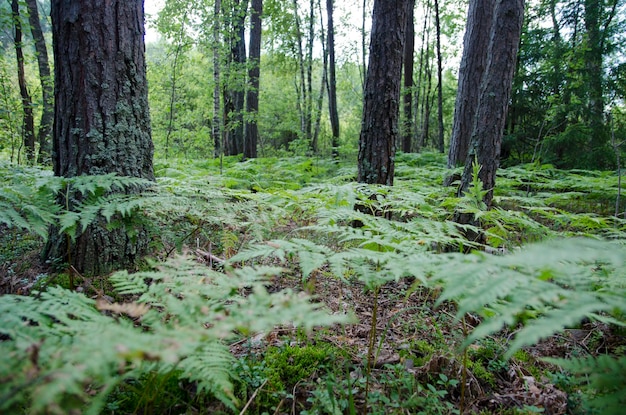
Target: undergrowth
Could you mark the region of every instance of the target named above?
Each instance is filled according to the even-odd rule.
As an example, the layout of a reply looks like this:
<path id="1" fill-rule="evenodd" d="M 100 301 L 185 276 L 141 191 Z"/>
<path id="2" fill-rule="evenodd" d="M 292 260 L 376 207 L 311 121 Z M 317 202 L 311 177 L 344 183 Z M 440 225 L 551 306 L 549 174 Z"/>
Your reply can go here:
<path id="1" fill-rule="evenodd" d="M 157 183 L 139 195 L 109 195 L 111 189 L 146 184 L 110 175 L 61 180 L 42 170 L 1 165 L 0 222 L 3 251 L 2 285 L 20 273 L 19 257 L 37 241 L 44 242 L 53 223 L 72 239 L 100 216 L 109 221 L 117 215 L 150 224 L 154 261 L 149 269 L 131 275 L 121 270 L 106 281 L 113 290 L 95 289 L 93 279 L 79 293 L 40 283 L 30 296 L 6 295 L 1 297 L 2 326 L 0 377 L 0 407 L 4 412 L 65 413 L 72 409 L 89 413 L 162 412 L 251 413 L 361 413 L 367 408 L 372 413 L 530 413 L 544 410 L 554 413 L 619 413 L 624 403 L 626 297 L 625 206 L 618 204 L 617 178 L 611 172 L 565 171 L 534 164 L 500 170 L 492 210 L 485 210 L 476 186 L 459 199 L 454 188 L 441 185 L 448 172 L 440 154 L 398 154 L 396 184 L 393 188 L 354 184 L 355 169 L 345 163 L 321 159 L 257 159 L 241 163 L 229 158 L 219 161 L 156 163 Z M 476 215 L 487 238 L 486 246 L 464 240 L 464 230 L 452 221 L 456 209 Z M 52 202 L 71 189 L 85 196 L 71 209 Z M 580 331 L 586 338 L 557 347 L 558 339 L 568 339 Z M 361 321 L 348 325 L 346 315 L 355 313 Z M 319 326 L 329 326 L 311 338 L 306 333 Z M 554 341 L 554 352 L 539 352 L 549 341 Z"/>

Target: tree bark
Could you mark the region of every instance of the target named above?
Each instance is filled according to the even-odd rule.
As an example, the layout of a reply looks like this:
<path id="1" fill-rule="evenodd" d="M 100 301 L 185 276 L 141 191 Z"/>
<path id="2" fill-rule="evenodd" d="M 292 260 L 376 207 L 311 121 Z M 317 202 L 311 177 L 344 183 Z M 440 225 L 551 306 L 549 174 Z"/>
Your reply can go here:
<path id="1" fill-rule="evenodd" d="M 234 0 L 230 13 L 231 26 L 231 30 L 229 38 L 230 48 L 230 58 L 229 73 L 225 74 L 228 80 L 225 85 L 224 92 L 224 117 L 228 138 L 226 152 L 227 155 L 237 155 L 243 153 L 244 129 L 245 85 L 243 81 L 244 77 L 243 73 L 246 65 L 245 21 L 248 5 L 248 0 Z"/>
<path id="2" fill-rule="evenodd" d="M 408 153 L 412 151 L 413 125 L 413 116 L 412 112 L 413 104 L 413 88 L 414 84 L 413 80 L 414 62 L 414 39 L 415 35 L 414 18 L 414 8 L 415 0 L 410 0 L 409 11 L 409 15 L 407 21 L 406 38 L 404 48 L 403 66 L 404 74 L 403 108 L 404 116 L 404 127 L 402 130 L 402 151 Z"/>
<path id="3" fill-rule="evenodd" d="M 26 152 L 26 161 L 31 164 L 35 162 L 35 144 L 34 121 L 32 101 L 27 85 L 25 73 L 23 49 L 22 46 L 22 30 L 19 4 L 18 0 L 12 0 L 11 3 L 13 24 L 15 29 L 14 38 L 14 45 L 16 53 L 18 80 L 19 87 L 23 111 L 23 119 L 22 132 L 23 142 Z"/>
<path id="4" fill-rule="evenodd" d="M 213 111 L 212 134 L 214 142 L 214 157 L 222 157 L 224 151 L 221 110 L 221 68 L 220 55 L 221 27 L 220 23 L 221 5 L 221 0 L 215 0 L 214 6 L 213 23 L 213 79 L 214 83 L 213 100 Z"/>
<path id="5" fill-rule="evenodd" d="M 26 4 L 29 12 L 29 17 L 30 29 L 33 36 L 38 65 L 39 75 L 42 91 L 42 113 L 37 134 L 37 141 L 39 144 L 39 150 L 37 158 L 37 163 L 44 163 L 49 159 L 51 150 L 51 142 L 50 137 L 52 129 L 54 116 L 54 108 L 53 99 L 54 91 L 53 82 L 50 70 L 47 48 L 39 18 L 37 0 L 26 0 Z"/>
<path id="6" fill-rule="evenodd" d="M 94 175 L 111 173 L 154 180 L 152 161 L 153 153 L 149 112 L 145 57 L 143 0 L 52 0 L 51 8 L 54 45 L 55 111 L 52 158 L 55 175 L 69 178 L 82 175 Z M 54 230 L 50 232 L 49 244 L 44 254 L 48 259 L 71 258 L 71 265 L 81 273 L 103 274 L 117 267 L 129 267 L 146 251 L 149 240 L 146 230 L 134 228 L 134 236 L 129 236 L 125 229 L 107 230 L 101 222 L 95 221 L 68 250 L 65 239 Z"/>
<path id="7" fill-rule="evenodd" d="M 375 0 L 374 4 L 368 69 L 365 86 L 363 115 L 359 145 L 358 166 L 358 182 L 371 183 L 393 185 L 395 162 L 396 142 L 399 136 L 398 123 L 403 51 L 410 0 Z"/>
<path id="8" fill-rule="evenodd" d="M 333 158 L 338 156 L 339 139 L 340 135 L 340 125 L 338 113 L 336 83 L 336 66 L 335 51 L 334 28 L 334 21 L 333 17 L 334 13 L 334 4 L 333 0 L 326 0 L 327 21 L 328 29 L 328 87 L 328 97 L 329 113 L 332 135 L 332 140 L 331 144 Z"/>
<path id="9" fill-rule="evenodd" d="M 486 65 L 494 6 L 496 0 L 471 0 L 468 9 L 466 31 L 464 37 L 464 48 L 460 67 L 452 133 L 448 157 L 448 167 L 453 168 L 465 164 L 468 152 L 479 96 L 479 89 Z"/>
<path id="10" fill-rule="evenodd" d="M 462 194 L 468 189 L 472 179 L 473 163 L 477 162 L 480 167 L 479 175 L 483 185 L 483 189 L 487 191 L 483 199 L 488 210 L 491 206 L 496 176 L 499 160 L 502 138 L 512 85 L 512 80 L 515 70 L 524 14 L 524 0 L 497 0 L 493 14 L 493 22 L 491 31 L 485 72 L 480 89 L 474 126 L 472 132 L 468 156 L 466 160 L 459 193 Z"/>
<path id="11" fill-rule="evenodd" d="M 259 95 L 260 65 L 262 30 L 262 22 L 261 18 L 263 9 L 263 0 L 252 0 L 250 20 L 251 24 L 249 44 L 249 53 L 248 62 L 249 66 L 248 77 L 248 86 L 246 102 L 246 110 L 247 114 L 246 123 L 246 138 L 244 146 L 244 158 L 257 158 Z"/>
<path id="12" fill-rule="evenodd" d="M 434 0 L 435 10 L 436 32 L 436 43 L 437 65 L 438 113 L 438 133 L 437 148 L 440 153 L 444 153 L 444 134 L 443 111 L 443 105 L 442 66 L 441 43 L 441 30 L 440 17 L 439 0 Z"/>

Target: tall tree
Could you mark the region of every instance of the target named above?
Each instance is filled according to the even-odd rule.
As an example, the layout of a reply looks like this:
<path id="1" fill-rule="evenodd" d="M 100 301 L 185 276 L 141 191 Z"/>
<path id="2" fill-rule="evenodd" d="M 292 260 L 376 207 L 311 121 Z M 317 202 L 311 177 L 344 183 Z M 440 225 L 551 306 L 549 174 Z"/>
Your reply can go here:
<path id="1" fill-rule="evenodd" d="M 407 21 L 409 13 L 410 0 L 375 0 L 373 10 L 371 39 L 369 55 L 369 61 L 365 86 L 363 114 L 359 144 L 358 167 L 358 182 L 371 183 L 393 185 L 396 145 L 399 134 L 398 127 L 400 91 L 402 73 L 402 62 Z"/>
<path id="2" fill-rule="evenodd" d="M 499 163 L 501 144 L 509 102 L 513 76 L 515 71 L 524 14 L 524 0 L 494 0 L 494 5 L 485 72 L 480 87 L 468 155 L 462 177 L 459 193 L 464 193 L 469 187 L 472 180 L 474 162 L 480 166 L 479 175 L 486 193 L 483 200 L 488 209 L 491 205 L 495 183 L 496 173 Z"/>
<path id="3" fill-rule="evenodd" d="M 464 37 L 464 45 L 458 80 L 457 96 L 454 115 L 454 121 L 448 157 L 448 168 L 464 165 L 467 157 L 479 95 L 479 89 L 485 69 L 487 60 L 487 52 L 490 42 L 490 34 L 494 8 L 494 0 L 470 0 L 468 8 L 466 30 Z"/>
<path id="4" fill-rule="evenodd" d="M 331 144 L 333 157 L 337 157 L 338 153 L 340 131 L 340 126 L 338 113 L 337 98 L 336 71 L 335 42 L 334 15 L 334 0 L 326 0 L 326 5 L 328 33 L 327 41 L 328 63 L 328 97 L 329 113 L 332 135 L 332 140 Z"/>
<path id="5" fill-rule="evenodd" d="M 444 133 L 443 110 L 443 84 L 442 65 L 441 42 L 441 31 L 440 14 L 439 1 L 435 0 L 434 3 L 435 11 L 436 33 L 436 48 L 437 70 L 438 111 L 438 133 L 437 148 L 439 152 L 444 153 Z"/>
<path id="6" fill-rule="evenodd" d="M 228 24 L 228 69 L 225 74 L 224 85 L 224 117 L 227 136 L 225 154 L 230 155 L 243 154 L 244 129 L 245 89 L 246 56 L 245 33 L 245 19 L 247 14 L 248 0 L 233 0 L 226 2 L 222 2 L 222 8 L 230 7 L 223 15 L 226 19 Z"/>
<path id="7" fill-rule="evenodd" d="M 414 48 L 415 44 L 414 39 L 415 35 L 414 18 L 414 6 L 415 0 L 411 0 L 409 7 L 409 15 L 407 21 L 406 38 L 404 48 L 403 66 L 404 76 L 403 102 L 404 124 L 402 131 L 402 151 L 407 153 L 412 151 L 413 125 L 413 116 L 412 112 L 413 106 L 413 90 L 414 82 L 413 78 L 414 66 Z"/>
<path id="8" fill-rule="evenodd" d="M 263 0 L 252 0 L 251 4 L 250 25 L 249 52 L 248 63 L 249 67 L 248 74 L 248 85 L 246 101 L 246 126 L 245 131 L 246 137 L 244 145 L 244 158 L 257 158 L 259 96 L 260 74 L 260 67 L 262 27 Z"/>
<path id="9" fill-rule="evenodd" d="M 26 0 L 29 16 L 29 21 L 31 33 L 33 37 L 37 60 L 42 93 L 42 112 L 37 135 L 37 141 L 39 144 L 39 150 L 37 160 L 40 164 L 50 157 L 51 145 L 50 136 L 52 129 L 54 115 L 53 96 L 54 92 L 53 87 L 53 81 L 51 75 L 47 48 L 45 39 L 41 25 L 39 16 L 37 0 Z"/>
<path id="10" fill-rule="evenodd" d="M 52 158 L 55 176 L 69 177 L 110 173 L 154 180 L 152 163 L 153 149 L 149 111 L 145 60 L 143 0 L 53 0 L 51 6 L 54 52 L 55 98 L 55 111 Z M 123 229 L 107 230 L 102 223 L 95 222 L 68 248 L 66 242 L 55 230 L 51 230 L 48 247 L 44 253 L 45 257 L 69 259 L 66 254 L 69 250 L 73 266 L 81 273 L 96 274 L 104 273 L 117 266 L 130 266 L 147 247 L 148 240 L 146 231 L 138 228 L 133 238 Z M 73 203 L 81 203 L 69 194 L 70 210 Z"/>
<path id="11" fill-rule="evenodd" d="M 18 79 L 23 111 L 23 123 L 22 128 L 23 142 L 26 152 L 26 158 L 29 163 L 34 163 L 35 159 L 35 139 L 34 126 L 33 103 L 27 85 L 24 63 L 23 44 L 23 36 L 21 20 L 20 9 L 18 0 L 11 0 L 11 5 L 14 30 L 14 45 L 16 53 Z"/>
<path id="12" fill-rule="evenodd" d="M 221 55 L 220 51 L 221 33 L 220 15 L 221 13 L 221 0 L 215 0 L 213 14 L 213 28 L 212 32 L 213 38 L 212 46 L 213 58 L 213 79 L 214 83 L 213 100 L 213 112 L 212 133 L 214 144 L 214 156 L 219 157 L 223 155 L 224 151 L 223 135 L 221 109 L 221 64 L 220 60 Z"/>

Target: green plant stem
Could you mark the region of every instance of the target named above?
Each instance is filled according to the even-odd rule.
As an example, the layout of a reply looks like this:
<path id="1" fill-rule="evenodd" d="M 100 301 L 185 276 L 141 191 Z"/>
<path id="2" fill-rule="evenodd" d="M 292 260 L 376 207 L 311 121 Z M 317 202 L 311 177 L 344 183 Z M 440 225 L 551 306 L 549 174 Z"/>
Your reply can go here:
<path id="1" fill-rule="evenodd" d="M 370 386 L 371 376 L 371 370 L 375 363 L 374 349 L 377 332 L 376 325 L 377 327 L 378 296 L 379 297 L 380 286 L 378 284 L 374 290 L 374 303 L 372 313 L 372 318 L 369 336 L 367 359 L 366 381 L 365 398 L 366 405 Z"/>

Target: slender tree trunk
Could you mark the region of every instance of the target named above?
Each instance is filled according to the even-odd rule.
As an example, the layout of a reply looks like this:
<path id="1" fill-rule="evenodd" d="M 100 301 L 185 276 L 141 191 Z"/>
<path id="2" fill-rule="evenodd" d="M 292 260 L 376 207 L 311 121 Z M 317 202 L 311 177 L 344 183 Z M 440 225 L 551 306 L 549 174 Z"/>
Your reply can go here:
<path id="1" fill-rule="evenodd" d="M 443 111 L 443 102 L 442 69 L 441 40 L 441 32 L 440 17 L 439 0 L 434 1 L 435 8 L 436 36 L 437 69 L 438 95 L 438 133 L 437 148 L 440 153 L 444 153 L 444 134 Z"/>
<path id="2" fill-rule="evenodd" d="M 214 82 L 213 101 L 213 113 L 212 132 L 214 144 L 214 157 L 222 157 L 224 150 L 221 110 L 221 55 L 220 50 L 221 34 L 220 36 L 221 28 L 220 20 L 221 12 L 221 0 L 215 0 L 214 6 L 213 33 L 213 78 Z"/>
<path id="3" fill-rule="evenodd" d="M 54 114 L 54 105 L 53 100 L 54 90 L 53 81 L 50 70 L 47 48 L 39 18 L 37 0 L 26 0 L 26 4 L 28 8 L 30 28 L 35 44 L 35 49 L 37 57 L 39 75 L 42 91 L 42 113 L 37 134 L 37 141 L 39 144 L 39 150 L 37 158 L 37 163 L 43 163 L 49 160 L 51 149 L 51 142 L 50 137 L 52 129 Z"/>
<path id="4" fill-rule="evenodd" d="M 175 47 L 174 54 L 174 58 L 172 66 L 172 70 L 169 107 L 168 116 L 168 124 L 165 143 L 165 159 L 168 159 L 170 144 L 170 138 L 174 130 L 174 122 L 176 114 L 176 100 L 177 98 L 176 93 L 178 77 L 178 68 L 185 28 L 184 24 L 181 24 L 178 41 Z"/>
<path id="5" fill-rule="evenodd" d="M 306 68 L 303 44 L 303 40 L 302 27 L 299 15 L 299 10 L 297 0 L 293 0 L 294 15 L 296 34 L 297 55 L 299 70 L 299 82 L 297 87 L 298 95 L 298 101 L 297 106 L 300 113 L 301 133 L 304 139 L 308 141 L 310 137 L 307 135 L 308 127 L 310 120 L 308 116 L 310 112 L 307 107 L 309 100 L 307 94 L 308 90 L 306 82 L 307 78 L 305 75 L 306 73 Z"/>
<path id="6" fill-rule="evenodd" d="M 365 91 L 365 83 L 367 71 L 367 40 L 365 27 L 367 18 L 367 0 L 363 0 L 362 4 L 361 39 L 361 51 L 362 65 L 361 63 L 362 71 L 361 77 L 362 87 L 363 91 Z"/>
<path id="7" fill-rule="evenodd" d="M 55 118 L 53 132 L 53 165 L 55 175 L 66 177 L 115 173 L 121 176 L 130 176 L 154 180 L 152 162 L 153 150 L 149 112 L 145 57 L 143 0 L 52 0 L 51 7 L 54 47 L 55 97 Z M 90 274 L 104 274 L 116 267 L 132 267 L 135 262 L 147 249 L 149 237 L 144 227 L 136 226 L 131 236 L 124 227 L 108 230 L 100 220 L 87 228 L 68 249 L 67 240 L 52 229 L 44 256 L 50 259 L 60 258 L 69 262 L 78 272 Z M 69 191 L 70 205 L 66 207 L 72 210 L 74 203 L 81 203 Z"/>
<path id="8" fill-rule="evenodd" d="M 403 51 L 410 0 L 375 0 L 374 4 L 368 70 L 365 87 L 363 117 L 359 144 L 358 167 L 358 182 L 371 183 L 393 185 L 395 162 L 396 143 L 399 136 L 398 123 Z"/>
<path id="9" fill-rule="evenodd" d="M 230 22 L 228 41 L 230 48 L 228 63 L 228 72 L 224 74 L 226 79 L 224 87 L 224 109 L 225 131 L 228 137 L 227 144 L 224 150 L 226 154 L 232 156 L 243 153 L 243 143 L 244 125 L 243 116 L 245 100 L 245 89 L 243 71 L 245 71 L 246 61 L 245 21 L 248 8 L 248 0 L 234 0 L 230 6 L 228 14 Z"/>
<path id="10" fill-rule="evenodd" d="M 35 144 L 34 121 L 32 101 L 27 85 L 24 64 L 24 58 L 22 46 L 22 30 L 19 4 L 18 0 L 12 0 L 11 3 L 13 23 L 15 28 L 14 39 L 14 45 L 16 53 L 18 78 L 19 87 L 23 111 L 23 118 L 22 133 L 24 146 L 26 150 L 26 159 L 29 164 L 35 163 Z"/>
<path id="11" fill-rule="evenodd" d="M 465 164 L 468 152 L 479 96 L 479 89 L 486 66 L 489 37 L 493 16 L 494 5 L 496 0 L 470 0 L 467 17 L 467 26 L 464 38 L 464 48 L 460 67 L 453 127 L 448 158 L 448 167 L 451 168 Z"/>
<path id="12" fill-rule="evenodd" d="M 425 58 L 425 49 L 428 41 L 427 36 L 428 32 L 429 10 L 428 7 L 424 15 L 424 16 L 420 50 L 418 68 L 418 73 L 417 86 L 415 96 L 415 120 L 414 124 L 417 130 L 413 139 L 415 142 L 412 146 L 411 150 L 415 149 L 420 150 L 422 146 L 423 111 L 421 110 L 423 107 L 423 89 L 424 91 L 423 81 L 425 73 L 425 62 L 428 62 Z"/>
<path id="13" fill-rule="evenodd" d="M 263 9 L 263 0 L 252 0 L 251 5 L 251 24 L 249 46 L 249 54 L 248 63 L 249 67 L 248 76 L 248 86 L 246 102 L 247 109 L 246 126 L 246 138 L 244 146 L 244 158 L 257 158 L 259 95 L 260 67 L 261 47 L 262 25 L 261 17 Z"/>
<path id="14" fill-rule="evenodd" d="M 404 84 L 403 99 L 404 121 L 404 127 L 402 131 L 402 151 L 406 153 L 411 152 L 412 148 L 413 128 L 413 116 L 412 112 L 413 104 L 413 88 L 414 84 L 413 80 L 414 64 L 414 39 L 415 35 L 414 20 L 414 8 L 415 0 L 410 0 L 409 10 L 409 14 L 407 22 L 406 37 L 404 48 L 403 66 L 404 70 Z"/>
<path id="15" fill-rule="evenodd" d="M 318 94 L 316 111 L 315 116 L 315 122 L 312 135 L 312 150 L 314 154 L 317 154 L 319 145 L 319 136 L 321 127 L 321 123 L 323 104 L 324 94 L 328 83 L 327 79 L 328 73 L 328 53 L 326 41 L 326 37 L 324 28 L 323 15 L 321 5 L 321 0 L 318 0 L 318 7 L 320 14 L 320 18 L 321 38 L 323 63 L 322 74 L 322 78 L 320 84 L 319 94 Z"/>
<path id="16" fill-rule="evenodd" d="M 328 88 L 329 112 L 332 135 L 332 140 L 331 144 L 333 157 L 337 157 L 339 144 L 340 128 L 337 103 L 336 82 L 335 42 L 334 39 L 334 18 L 333 20 L 334 9 L 333 0 L 326 0 L 327 19 L 328 29 L 328 58 L 329 62 L 328 77 Z"/>

